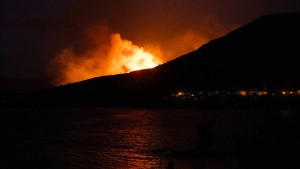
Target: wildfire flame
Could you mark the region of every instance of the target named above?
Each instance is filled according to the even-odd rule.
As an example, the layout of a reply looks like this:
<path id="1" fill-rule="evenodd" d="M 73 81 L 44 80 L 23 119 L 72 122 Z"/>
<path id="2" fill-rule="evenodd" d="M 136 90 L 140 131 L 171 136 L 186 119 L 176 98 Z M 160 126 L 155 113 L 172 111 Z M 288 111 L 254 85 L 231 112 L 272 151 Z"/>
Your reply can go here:
<path id="1" fill-rule="evenodd" d="M 147 68 L 152 68 L 156 66 L 160 63 L 160 60 L 154 56 L 154 55 L 149 52 L 146 52 L 143 48 L 133 44 L 132 43 L 131 41 L 121 39 L 120 34 L 114 34 L 112 37 L 112 44 L 114 44 L 111 50 L 111 54 L 113 55 L 116 60 L 114 65 L 121 65 L 122 70 L 120 71 L 123 72 L 128 72 L 136 70 L 139 70 Z M 119 70 L 115 70 L 118 71 L 115 73 L 119 73 Z M 114 68 L 118 69 L 117 67 Z M 114 69 L 113 72 L 115 71 Z"/>
<path id="2" fill-rule="evenodd" d="M 58 75 L 56 78 L 55 83 L 59 85 L 64 84 L 80 81 L 91 78 L 105 75 L 109 75 L 129 72 L 142 69 L 151 68 L 155 67 L 162 62 L 158 57 L 148 51 L 145 51 L 144 48 L 134 45 L 131 41 L 122 39 L 120 34 L 112 34 L 110 37 L 110 47 L 107 52 L 103 52 L 103 47 L 97 47 L 82 54 L 76 54 L 73 50 L 69 49 L 64 49 L 60 54 L 55 57 L 52 68 L 54 67 L 57 69 Z M 156 51 L 153 53 L 159 54 L 161 51 Z"/>

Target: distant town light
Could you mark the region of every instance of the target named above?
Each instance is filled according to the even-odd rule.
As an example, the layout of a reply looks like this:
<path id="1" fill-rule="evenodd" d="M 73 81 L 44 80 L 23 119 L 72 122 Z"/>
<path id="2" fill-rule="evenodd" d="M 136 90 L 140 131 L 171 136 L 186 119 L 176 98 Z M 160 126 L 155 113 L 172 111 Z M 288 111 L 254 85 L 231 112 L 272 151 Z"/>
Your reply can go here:
<path id="1" fill-rule="evenodd" d="M 176 95 L 177 97 L 185 95 L 184 94 L 184 92 L 178 92 Z"/>
<path id="2" fill-rule="evenodd" d="M 247 95 L 247 91 L 243 90 L 242 90 L 238 92 L 240 95 L 245 96 Z"/>
<path id="3" fill-rule="evenodd" d="M 269 94 L 268 93 L 268 91 L 259 91 L 258 94 L 260 96 Z"/>
<path id="4" fill-rule="evenodd" d="M 270 90 L 264 89 L 260 90 L 256 89 L 250 89 L 246 90 L 237 90 L 233 91 L 219 90 L 209 90 L 189 91 L 184 91 L 182 90 L 175 93 L 170 96 L 181 100 L 202 100 L 210 98 L 219 97 L 222 99 L 231 96 L 250 97 L 248 98 L 254 97 L 267 95 L 272 96 L 279 96 L 279 95 L 288 97 L 289 96 L 300 96 L 300 89 L 288 90 L 268 91 Z"/>

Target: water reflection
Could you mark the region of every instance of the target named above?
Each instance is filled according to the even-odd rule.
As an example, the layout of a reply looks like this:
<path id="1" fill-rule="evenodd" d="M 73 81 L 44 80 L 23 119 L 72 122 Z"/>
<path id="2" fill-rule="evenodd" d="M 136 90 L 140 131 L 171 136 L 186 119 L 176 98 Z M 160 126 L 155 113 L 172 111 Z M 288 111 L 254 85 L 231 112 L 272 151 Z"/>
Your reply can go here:
<path id="1" fill-rule="evenodd" d="M 298 166 L 300 147 L 300 119 L 298 111 L 265 111 L 233 110 L 226 111 L 216 110 L 212 111 L 198 110 L 154 110 L 132 109 L 112 109 L 84 108 L 68 109 L 43 109 L 33 110 L 29 109 L 24 112 L 18 109 L 13 112 L 7 112 L 3 121 L 6 141 L 4 153 L 8 158 L 6 168 L 55 169 L 157 169 L 201 169 L 205 168 L 224 169 L 253 168 L 273 168 L 285 166 Z"/>
<path id="2" fill-rule="evenodd" d="M 120 110 L 116 113 L 113 113 L 111 118 L 115 125 L 110 127 L 110 132 L 114 139 L 115 143 L 111 143 L 111 148 L 107 151 L 112 160 L 115 161 L 115 167 L 125 169 L 133 168 L 150 169 L 150 168 L 161 169 L 176 167 L 192 168 L 196 165 L 199 166 L 200 159 L 197 155 L 199 146 L 211 144 L 205 141 L 212 138 L 203 138 L 209 135 L 212 127 L 212 121 L 206 123 L 205 112 L 199 113 L 195 113 L 195 111 L 183 110 L 132 110 L 128 110 Z M 196 155 L 191 159 L 187 159 L 190 157 L 184 155 L 181 159 L 181 152 L 185 152 L 185 154 Z M 204 144 L 199 145 L 199 143 L 206 143 Z"/>
<path id="3" fill-rule="evenodd" d="M 157 168 L 161 168 L 161 159 L 156 155 L 150 153 L 149 149 L 154 149 L 157 144 L 160 140 L 156 140 L 157 136 L 160 132 L 160 128 L 156 124 L 153 112 L 149 111 L 141 110 L 129 111 L 131 110 L 125 110 L 118 113 L 114 113 L 112 116 L 113 120 L 118 124 L 112 129 L 111 134 L 114 135 L 117 140 L 117 142 L 110 148 L 109 153 L 112 156 L 113 160 L 119 162 L 118 166 L 114 167 L 124 169 L 135 168 L 148 169 Z"/>

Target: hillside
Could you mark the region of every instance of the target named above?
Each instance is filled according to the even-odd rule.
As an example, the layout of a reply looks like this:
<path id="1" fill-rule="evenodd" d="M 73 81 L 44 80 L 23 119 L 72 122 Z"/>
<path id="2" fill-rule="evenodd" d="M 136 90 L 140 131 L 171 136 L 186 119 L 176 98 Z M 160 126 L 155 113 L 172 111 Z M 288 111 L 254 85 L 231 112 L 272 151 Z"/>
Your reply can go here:
<path id="1" fill-rule="evenodd" d="M 229 90 L 257 87 L 256 88 L 264 87 L 275 89 L 300 86 L 300 72 L 297 60 L 299 60 L 300 54 L 300 43 L 298 43 L 300 38 L 300 27 L 298 23 L 300 19 L 300 13 L 292 13 L 290 14 L 279 14 L 264 16 L 257 19 L 252 22 L 237 29 L 224 36 L 214 40 L 202 46 L 197 50 L 182 56 L 174 60 L 152 69 L 142 70 L 120 75 L 105 76 L 54 88 L 37 93 L 29 99 L 34 103 L 45 105 L 86 105 L 109 106 L 121 106 L 144 105 L 149 103 L 156 104 L 173 93 L 179 90 L 214 90 L 218 89 Z"/>
<path id="2" fill-rule="evenodd" d="M 293 83 L 299 84 L 299 80 L 300 71 L 298 66 L 298 62 L 300 50 L 299 51 L 300 27 L 296 21 L 300 19 L 300 13 L 294 14 L 280 14 L 261 17 L 254 21 L 232 32 L 225 36 L 210 42 L 196 51 L 177 59 L 167 67 L 175 67 L 178 69 L 185 69 L 186 72 L 194 72 L 201 80 L 197 83 L 209 86 L 220 87 L 238 87 L 264 85 L 270 86 L 287 85 Z"/>

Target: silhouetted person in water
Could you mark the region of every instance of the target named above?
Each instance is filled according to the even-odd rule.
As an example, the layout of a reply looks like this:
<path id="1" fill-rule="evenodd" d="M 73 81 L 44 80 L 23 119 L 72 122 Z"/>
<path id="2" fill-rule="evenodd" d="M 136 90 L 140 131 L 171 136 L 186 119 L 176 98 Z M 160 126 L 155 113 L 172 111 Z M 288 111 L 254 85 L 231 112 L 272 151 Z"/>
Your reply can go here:
<path id="1" fill-rule="evenodd" d="M 208 119 L 198 125 L 197 128 L 197 143 L 196 147 L 198 152 L 199 153 L 205 156 L 208 152 L 211 144 L 212 144 L 214 135 L 213 132 L 214 123 L 214 119 Z"/>
<path id="2" fill-rule="evenodd" d="M 174 169 L 175 165 L 173 159 L 170 159 L 168 162 L 167 168 L 165 169 Z"/>

